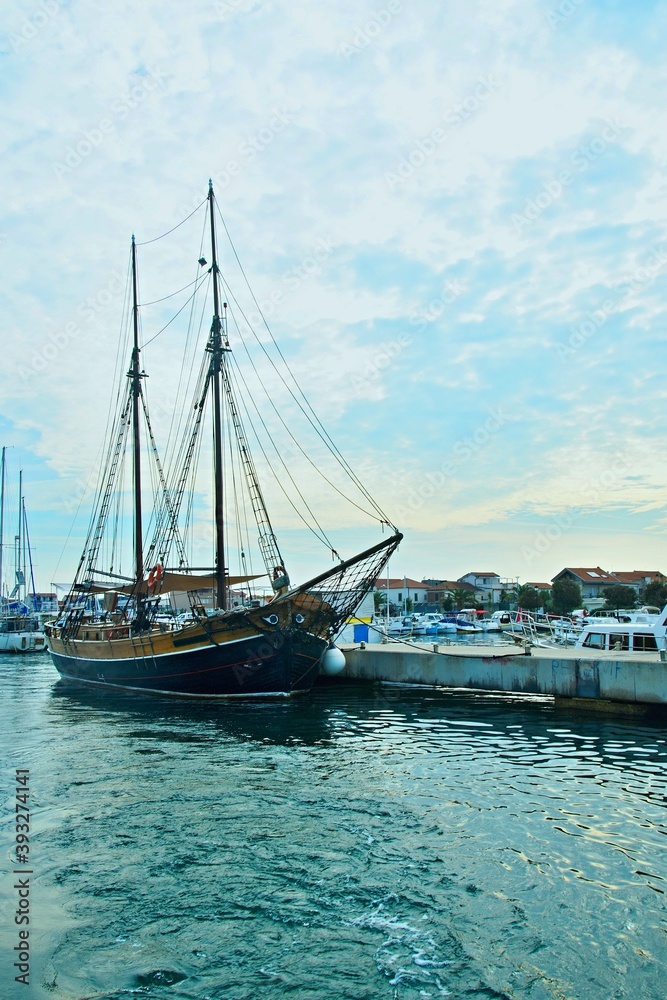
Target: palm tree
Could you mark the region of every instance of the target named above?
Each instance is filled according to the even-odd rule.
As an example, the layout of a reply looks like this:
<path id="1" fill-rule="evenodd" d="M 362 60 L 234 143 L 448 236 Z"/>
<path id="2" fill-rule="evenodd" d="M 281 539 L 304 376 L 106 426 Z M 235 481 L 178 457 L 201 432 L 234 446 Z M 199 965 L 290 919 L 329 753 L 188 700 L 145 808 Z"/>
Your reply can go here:
<path id="1" fill-rule="evenodd" d="M 470 597 L 470 592 L 465 589 L 453 589 L 451 592 L 451 596 L 454 601 L 457 610 L 461 609 Z"/>
<path id="2" fill-rule="evenodd" d="M 386 610 L 387 602 L 387 593 L 379 591 L 374 591 L 374 609 L 376 614 L 380 614 L 382 611 Z"/>

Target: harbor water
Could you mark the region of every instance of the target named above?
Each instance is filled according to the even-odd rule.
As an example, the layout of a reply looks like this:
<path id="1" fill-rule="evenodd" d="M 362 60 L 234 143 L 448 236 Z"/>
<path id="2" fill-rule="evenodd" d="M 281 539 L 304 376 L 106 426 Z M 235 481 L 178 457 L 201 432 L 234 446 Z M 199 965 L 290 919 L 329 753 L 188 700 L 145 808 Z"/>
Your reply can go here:
<path id="1" fill-rule="evenodd" d="M 663 724 L 578 714 L 539 699 L 333 682 L 295 700 L 204 703 L 64 687 L 46 654 L 0 657 L 4 815 L 0 995 L 4 998 L 230 1000 L 366 1000 L 440 998 L 529 998 L 533 1000 L 663 1000 L 667 981 L 666 826 L 667 732 Z M 17 771 L 29 777 L 29 868 L 17 862 L 14 807 Z M 17 982 L 19 888 L 29 881 L 29 983 Z"/>

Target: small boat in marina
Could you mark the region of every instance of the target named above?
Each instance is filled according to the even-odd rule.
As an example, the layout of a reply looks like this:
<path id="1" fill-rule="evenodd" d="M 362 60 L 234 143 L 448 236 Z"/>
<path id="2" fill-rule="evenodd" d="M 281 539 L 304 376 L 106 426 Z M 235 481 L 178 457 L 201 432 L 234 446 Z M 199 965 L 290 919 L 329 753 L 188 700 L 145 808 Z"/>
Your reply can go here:
<path id="1" fill-rule="evenodd" d="M 522 630 L 521 619 L 517 612 L 512 612 L 503 610 L 499 610 L 492 613 L 489 620 L 491 624 L 487 630 L 495 630 L 494 626 L 501 631 L 515 631 L 519 632 Z"/>
<path id="2" fill-rule="evenodd" d="M 390 637 L 398 637 L 407 635 L 412 633 L 413 624 L 411 618 L 403 617 L 396 617 L 392 618 L 379 620 L 378 630 Z"/>
<path id="3" fill-rule="evenodd" d="M 425 612 L 415 618 L 413 629 L 415 635 L 427 635 L 432 636 L 445 631 L 442 616 L 436 613 Z"/>
<path id="4" fill-rule="evenodd" d="M 456 632 L 457 628 L 456 623 L 443 616 L 438 623 L 438 633 L 451 634 Z"/>
<path id="5" fill-rule="evenodd" d="M 660 609 L 652 606 L 643 606 L 636 609 L 619 609 L 615 610 L 601 609 L 589 613 L 579 612 L 573 612 L 573 620 L 581 623 L 592 623 L 637 622 L 645 624 L 653 624 L 660 614 Z"/>
<path id="6" fill-rule="evenodd" d="M 425 613 L 415 613 L 408 616 L 392 618 L 388 620 L 380 620 L 379 630 L 389 637 L 399 638 L 427 636 L 433 636 L 446 633 L 456 632 L 456 625 L 444 619 L 442 614 L 427 612 Z"/>
<path id="7" fill-rule="evenodd" d="M 18 505 L 18 523 L 17 532 L 14 536 L 14 586 L 9 594 L 5 595 L 4 576 L 4 544 L 6 449 L 3 445 L 0 461 L 0 653 L 24 653 L 46 650 L 46 637 L 35 609 L 35 590 L 27 518 L 23 493 L 22 472 L 19 472 Z M 32 593 L 29 589 L 28 580 L 32 586 Z"/>
<path id="8" fill-rule="evenodd" d="M 583 618 L 558 617 L 554 615 L 547 616 L 547 628 L 543 619 L 536 618 L 524 612 L 521 633 L 511 632 L 510 637 L 517 643 L 552 648 L 573 647 L 583 656 L 590 658 L 601 652 L 628 652 L 655 653 L 667 649 L 667 606 L 658 615 L 640 610 L 634 619 L 629 615 L 600 614 Z"/>
<path id="9" fill-rule="evenodd" d="M 658 616 L 652 616 L 652 621 L 613 621 L 589 620 L 583 625 L 574 645 L 576 649 L 590 654 L 604 651 L 611 652 L 655 653 L 656 651 L 667 650 L 667 606 L 665 606 Z"/>
<path id="10" fill-rule="evenodd" d="M 471 634 L 482 633 L 484 630 L 476 624 L 462 620 L 456 621 L 456 632 L 462 634 Z"/>
<path id="11" fill-rule="evenodd" d="M 472 608 L 462 609 L 457 613 L 455 621 L 456 631 L 462 634 L 482 633 L 483 629 L 478 623 L 478 617 L 476 609 Z"/>
<path id="12" fill-rule="evenodd" d="M 37 615 L 31 612 L 27 605 L 20 605 L 16 613 L 3 609 L 0 613 L 0 653 L 22 653 L 43 651 L 47 648 L 45 635 Z"/>
<path id="13" fill-rule="evenodd" d="M 149 416 L 141 357 L 136 241 L 132 237 L 130 262 L 129 367 L 107 439 L 109 443 L 83 553 L 59 618 L 46 626 L 48 646 L 57 670 L 66 680 L 151 693 L 199 697 L 286 695 L 309 690 L 332 652 L 334 638 L 371 588 L 403 537 L 368 493 L 324 431 L 276 344 L 276 355 L 287 371 L 272 360 L 274 380 L 306 418 L 348 482 L 349 496 L 336 484 L 337 504 L 343 500 L 375 521 L 385 537 L 357 554 L 343 559 L 316 518 L 269 431 L 272 419 L 278 430 L 286 423 L 266 385 L 255 379 L 269 400 L 263 413 L 237 364 L 233 347 L 232 323 L 247 354 L 240 323 L 266 354 L 266 328 L 258 338 L 218 264 L 216 223 L 219 213 L 210 182 L 208 196 L 190 218 L 202 209 L 209 238 L 210 265 L 198 249 L 199 276 L 185 288 L 192 290 L 186 345 L 196 339 L 198 318 L 204 315 L 206 292 L 212 293 L 212 321 L 196 365 L 192 363 L 189 399 L 180 398 L 174 421 L 181 434 L 164 449 L 170 461 L 161 458 Z M 282 492 L 335 564 L 302 584 L 293 586 L 271 521 L 250 444 L 249 426 L 258 440 L 263 429 L 271 443 L 260 446 L 264 466 L 271 470 Z M 212 550 L 205 566 L 193 566 L 189 552 L 200 525 L 195 514 L 211 496 Z M 188 605 L 185 616 L 165 620 L 160 611 L 163 598 L 176 595 Z M 152 464 L 152 494 L 148 507 L 142 467 L 149 459 Z M 197 461 L 201 454 L 213 474 L 207 486 Z M 331 487 L 319 464 L 310 459 L 311 468 Z M 203 445 L 203 429 L 210 424 L 211 446 Z M 295 453 L 307 455 L 290 431 Z M 255 594 L 261 585 L 271 590 L 267 599 Z M 128 535 L 132 542 L 129 553 L 120 547 Z M 125 507 L 131 506 L 131 518 L 124 518 Z M 126 457 L 130 473 L 122 477 Z"/>
<path id="14" fill-rule="evenodd" d="M 559 645 L 574 645 L 581 634 L 582 626 L 580 622 L 566 616 L 549 616 L 549 622 L 551 634 Z"/>

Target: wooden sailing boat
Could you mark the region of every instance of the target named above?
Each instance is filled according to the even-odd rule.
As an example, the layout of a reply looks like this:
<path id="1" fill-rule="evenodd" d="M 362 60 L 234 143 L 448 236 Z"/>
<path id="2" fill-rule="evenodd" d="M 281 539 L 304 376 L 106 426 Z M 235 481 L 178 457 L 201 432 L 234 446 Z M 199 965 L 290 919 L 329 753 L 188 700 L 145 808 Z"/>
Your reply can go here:
<path id="1" fill-rule="evenodd" d="M 127 387 L 109 449 L 84 552 L 59 619 L 47 626 L 48 646 L 56 667 L 64 678 L 87 683 L 177 695 L 217 697 L 262 694 L 283 695 L 310 689 L 328 646 L 371 587 L 402 538 L 364 490 L 387 537 L 352 558 L 340 559 L 333 567 L 301 585 L 292 587 L 265 505 L 230 372 L 231 349 L 227 327 L 226 303 L 220 309 L 222 280 L 217 258 L 214 192 L 211 183 L 205 203 L 209 216 L 213 315 L 195 397 L 172 469 L 166 473 L 158 456 L 149 421 L 147 435 L 160 488 L 150 516 L 152 536 L 144 541 L 140 415 L 148 416 L 140 361 L 136 242 L 132 237 L 132 348 Z M 193 470 L 205 409 L 211 409 L 213 440 L 214 555 L 212 568 L 204 572 L 191 568 L 183 540 L 182 523 L 195 490 Z M 226 432 L 234 432 L 239 473 L 244 474 L 247 494 L 257 526 L 263 571 L 231 574 L 228 569 L 225 500 L 238 484 L 226 482 L 223 467 Z M 102 541 L 115 517 L 112 498 L 118 485 L 121 455 L 128 441 L 133 460 L 134 564 L 131 577 L 116 572 L 114 544 L 106 550 Z M 247 600 L 236 606 L 230 596 L 233 587 L 244 586 L 261 576 L 269 578 L 273 597 L 265 603 Z M 164 594 L 187 594 L 190 613 L 186 620 L 164 619 L 159 612 Z M 204 609 L 202 596 L 208 591 L 215 595 L 214 608 Z M 241 545 L 242 568 L 246 566 L 246 553 Z"/>

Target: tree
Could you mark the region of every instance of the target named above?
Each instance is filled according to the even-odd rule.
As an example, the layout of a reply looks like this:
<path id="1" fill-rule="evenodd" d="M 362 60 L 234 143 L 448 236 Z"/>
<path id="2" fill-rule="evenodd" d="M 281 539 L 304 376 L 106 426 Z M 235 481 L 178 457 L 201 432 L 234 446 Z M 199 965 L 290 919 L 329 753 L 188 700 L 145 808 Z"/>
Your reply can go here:
<path id="1" fill-rule="evenodd" d="M 567 615 L 573 610 L 582 606 L 582 596 L 579 586 L 571 579 L 567 577 L 562 577 L 554 582 L 552 589 L 552 607 L 555 613 Z"/>
<path id="2" fill-rule="evenodd" d="M 605 609 L 634 608 L 636 601 L 636 591 L 631 587 L 618 584 L 605 588 Z"/>
<path id="3" fill-rule="evenodd" d="M 414 607 L 414 603 L 412 598 L 408 596 L 405 601 L 405 610 L 406 614 L 411 614 Z"/>
<path id="4" fill-rule="evenodd" d="M 542 606 L 542 598 L 539 592 L 534 588 L 527 585 L 524 585 L 518 588 L 517 595 L 517 602 L 520 607 L 529 611 L 536 610 Z"/>
<path id="5" fill-rule="evenodd" d="M 667 604 L 667 583 L 656 580 L 646 586 L 643 592 L 642 598 L 645 604 L 662 608 Z"/>
<path id="6" fill-rule="evenodd" d="M 453 610 L 454 606 L 452 598 L 450 594 L 447 594 L 441 602 L 441 607 L 444 612 L 450 612 Z"/>
<path id="7" fill-rule="evenodd" d="M 380 614 L 382 612 L 386 610 L 387 602 L 387 595 L 385 592 L 375 591 L 374 594 L 374 609 L 376 614 Z"/>
<path id="8" fill-rule="evenodd" d="M 456 609 L 460 610 L 464 605 L 470 596 L 470 592 L 466 589 L 461 588 L 451 590 L 451 596 L 455 604 Z"/>

